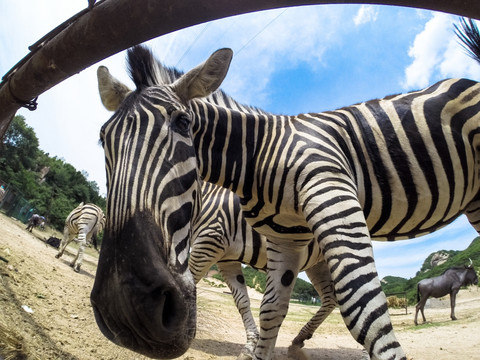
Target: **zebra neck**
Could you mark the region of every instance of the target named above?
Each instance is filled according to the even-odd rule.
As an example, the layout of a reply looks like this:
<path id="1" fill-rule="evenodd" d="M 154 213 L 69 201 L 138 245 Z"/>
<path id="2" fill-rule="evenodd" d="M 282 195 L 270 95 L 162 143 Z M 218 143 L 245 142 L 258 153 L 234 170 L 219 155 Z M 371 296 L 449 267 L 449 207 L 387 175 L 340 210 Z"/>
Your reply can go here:
<path id="1" fill-rule="evenodd" d="M 234 110 L 205 101 L 193 101 L 193 108 L 196 115 L 193 130 L 194 144 L 196 151 L 201 176 L 205 181 L 210 182 L 231 190 L 241 197 L 249 197 L 255 177 L 254 175 L 258 162 L 258 156 L 264 146 L 270 128 L 275 127 L 278 117 L 252 109 L 245 111 Z"/>

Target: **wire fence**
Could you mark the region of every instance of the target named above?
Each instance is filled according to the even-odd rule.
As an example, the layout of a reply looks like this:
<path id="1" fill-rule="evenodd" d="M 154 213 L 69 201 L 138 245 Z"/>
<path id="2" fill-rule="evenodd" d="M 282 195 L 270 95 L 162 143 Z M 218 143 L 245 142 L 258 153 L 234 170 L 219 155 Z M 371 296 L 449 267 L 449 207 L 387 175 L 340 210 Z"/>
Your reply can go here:
<path id="1" fill-rule="evenodd" d="M 35 207 L 24 198 L 19 190 L 12 186 L 0 180 L 0 211 L 4 212 L 7 216 L 15 218 L 24 223 L 28 222 L 30 218 L 36 211 Z"/>

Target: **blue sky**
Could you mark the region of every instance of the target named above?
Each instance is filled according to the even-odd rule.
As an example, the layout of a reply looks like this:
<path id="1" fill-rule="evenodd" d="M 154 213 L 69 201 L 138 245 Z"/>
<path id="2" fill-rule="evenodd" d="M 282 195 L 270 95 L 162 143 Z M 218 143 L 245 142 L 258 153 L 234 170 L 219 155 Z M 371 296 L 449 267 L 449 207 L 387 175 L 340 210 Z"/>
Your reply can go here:
<path id="1" fill-rule="evenodd" d="M 480 81 L 480 66 L 466 56 L 454 37 L 452 24 L 458 21 L 458 17 L 429 11 L 388 6 L 352 5 L 320 5 L 274 10 L 242 15 L 195 26 L 149 41 L 149 45 L 160 60 L 166 64 L 186 71 L 204 60 L 215 50 L 222 47 L 230 47 L 235 51 L 229 74 L 221 87 L 240 102 L 257 106 L 274 113 L 293 114 L 331 110 L 369 99 L 422 88 L 446 77 L 466 77 Z M 89 174 L 89 179 L 98 183 L 102 193 L 106 193 L 103 151 L 98 145 L 98 131 L 111 114 L 101 106 L 97 90 L 96 77 L 96 65 L 106 65 L 116 77 L 132 86 L 124 69 L 124 52 L 96 64 L 41 95 L 37 111 L 20 110 L 37 134 L 43 151 L 61 158 Z M 48 0 L 0 1 L 0 73 L 4 74 L 28 52 L 28 47 L 54 27 L 87 6 L 87 0 Z M 451 225 L 435 233 L 418 239 L 387 243 L 374 243 L 375 256 L 380 277 L 391 275 L 413 277 L 423 261 L 431 252 L 443 249 L 463 250 L 477 236 L 463 216 Z"/>

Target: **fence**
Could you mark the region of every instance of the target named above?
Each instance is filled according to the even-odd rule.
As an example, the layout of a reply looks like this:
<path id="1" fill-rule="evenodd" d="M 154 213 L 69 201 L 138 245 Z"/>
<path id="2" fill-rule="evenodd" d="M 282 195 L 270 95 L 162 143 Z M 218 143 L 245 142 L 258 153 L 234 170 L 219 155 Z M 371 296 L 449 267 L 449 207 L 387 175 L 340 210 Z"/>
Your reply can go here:
<path id="1" fill-rule="evenodd" d="M 26 223 L 30 217 L 34 214 L 36 210 L 21 194 L 21 192 L 14 187 L 7 184 L 0 180 L 0 210 L 10 217 L 16 218 L 24 223 Z"/>

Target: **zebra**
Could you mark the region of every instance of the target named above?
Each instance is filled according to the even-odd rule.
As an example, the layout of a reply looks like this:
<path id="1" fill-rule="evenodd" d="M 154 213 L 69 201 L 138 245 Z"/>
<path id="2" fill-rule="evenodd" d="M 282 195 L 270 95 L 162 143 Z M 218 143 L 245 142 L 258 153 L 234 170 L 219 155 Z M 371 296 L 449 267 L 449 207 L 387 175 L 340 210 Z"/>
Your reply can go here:
<path id="1" fill-rule="evenodd" d="M 235 194 L 228 190 L 210 183 L 202 182 L 202 206 L 200 214 L 193 227 L 191 250 L 189 260 L 189 268 L 193 275 L 196 285 L 205 276 L 213 264 L 217 264 L 218 269 L 230 289 L 237 308 L 242 318 L 247 337 L 247 341 L 238 359 L 248 359 L 252 358 L 259 335 L 257 327 L 250 308 L 250 301 L 241 266 L 242 262 L 260 271 L 267 271 L 267 262 L 266 253 L 267 239 L 252 229 L 243 216 L 240 206 L 240 200 Z M 313 263 L 309 255 L 318 252 L 318 243 L 312 239 L 309 245 L 309 251 L 303 254 L 301 270 L 305 270 L 312 284 L 320 296 L 321 306 L 313 317 L 301 330 L 294 340 L 288 350 L 289 358 L 298 360 L 305 340 L 310 339 L 315 331 L 335 308 L 337 304 L 329 271 L 325 262 Z"/>
<path id="2" fill-rule="evenodd" d="M 369 101 L 332 111 L 291 116 L 263 114 L 237 109 L 233 100 L 217 90 L 226 75 L 233 54 L 230 49 L 219 49 L 205 62 L 170 83 L 162 83 L 161 66 L 145 48 L 137 46 L 129 51 L 129 63 L 136 90 L 132 92 L 111 91 L 107 97 L 117 98 L 120 106 L 99 132 L 105 151 L 108 190 L 108 224 L 91 299 L 97 323 L 104 334 L 116 343 L 151 357 L 174 357 L 185 352 L 194 336 L 192 325 L 184 316 L 194 316 L 194 288 L 186 264 L 191 230 L 183 212 L 174 210 L 198 208 L 196 192 L 169 185 L 173 182 L 187 182 L 187 189 L 194 186 L 186 178 L 184 169 L 188 167 L 191 181 L 202 179 L 229 189 L 239 196 L 243 213 L 248 223 L 267 238 L 267 284 L 260 310 L 260 336 L 253 359 L 271 359 L 279 329 L 288 310 L 289 297 L 301 265 L 300 258 L 313 237 L 318 242 L 319 252 L 311 257 L 327 263 L 342 317 L 352 336 L 366 349 L 373 360 L 406 359 L 405 353 L 396 338 L 375 267 L 371 241 L 408 239 L 430 233 L 451 222 L 461 214 L 465 214 L 473 227 L 480 232 L 480 130 L 479 125 L 480 83 L 466 79 L 447 79 L 421 90 Z M 480 63 L 480 42 L 465 31 L 476 47 L 470 47 Z M 169 191 L 168 202 L 178 201 L 175 209 L 164 209 L 164 191 Z M 163 179 L 158 168 L 168 165 L 173 170 Z M 186 144 L 185 153 L 171 152 L 171 147 Z M 137 154 L 135 162 L 126 160 L 130 154 Z"/>
<path id="3" fill-rule="evenodd" d="M 54 256 L 58 259 L 62 256 L 68 244 L 75 239 L 79 244 L 78 252 L 74 259 L 70 264 L 75 272 L 79 272 L 83 261 L 83 257 L 86 246 L 92 238 L 96 249 L 96 238 L 98 233 L 102 231 L 105 225 L 105 216 L 101 208 L 94 204 L 90 203 L 85 204 L 82 202 L 74 209 L 70 213 L 66 218 L 63 233 L 63 237 L 56 255 Z"/>

